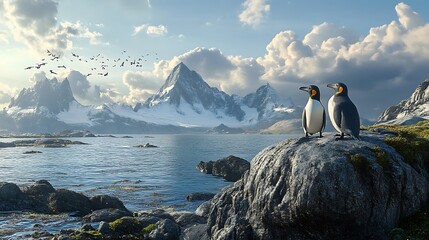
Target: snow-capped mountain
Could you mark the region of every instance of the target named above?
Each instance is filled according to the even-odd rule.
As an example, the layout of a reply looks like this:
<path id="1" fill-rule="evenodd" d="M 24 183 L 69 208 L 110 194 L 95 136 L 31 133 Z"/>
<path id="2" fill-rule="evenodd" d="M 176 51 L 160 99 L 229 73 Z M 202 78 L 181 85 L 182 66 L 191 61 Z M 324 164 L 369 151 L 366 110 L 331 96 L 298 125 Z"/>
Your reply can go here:
<path id="1" fill-rule="evenodd" d="M 199 74 L 191 70 L 184 64 L 180 63 L 173 70 L 157 93 L 148 99 L 142 104 L 137 104 L 134 108 L 124 104 L 104 104 L 100 106 L 86 106 L 79 103 L 74 97 L 68 80 L 59 81 L 55 79 L 50 80 L 46 79 L 36 82 L 32 88 L 23 89 L 16 97 L 11 100 L 9 107 L 0 112 L 0 131 L 5 130 L 11 132 L 54 132 L 66 129 L 84 129 L 99 133 L 173 133 L 195 131 L 203 131 L 222 124 L 232 127 L 246 127 L 254 129 L 268 126 L 279 120 L 300 118 L 300 111 L 290 102 L 282 100 L 271 86 L 267 84 L 259 88 L 256 92 L 243 97 L 228 94 L 208 85 Z"/>
<path id="2" fill-rule="evenodd" d="M 190 108 L 197 113 L 201 115 L 203 111 L 207 111 L 211 112 L 217 116 L 223 115 L 235 118 L 239 121 L 243 120 L 245 113 L 235 101 L 232 97 L 214 87 L 210 87 L 202 78 L 199 74 L 194 71 L 191 71 L 184 63 L 180 63 L 171 72 L 163 86 L 159 89 L 158 93 L 146 100 L 143 105 L 136 106 L 135 110 L 138 111 L 143 108 L 157 108 L 158 106 L 167 104 L 174 107 L 175 111 L 180 114 L 185 114 L 185 108 Z"/>
<path id="3" fill-rule="evenodd" d="M 268 84 L 264 85 L 257 89 L 255 93 L 251 93 L 247 95 L 242 99 L 242 103 L 250 108 L 256 108 L 258 113 L 258 120 L 266 120 L 274 118 L 282 118 L 281 114 L 284 113 L 291 114 L 297 109 L 293 107 L 293 103 L 291 101 L 287 101 L 280 98 L 275 90 Z"/>
<path id="4" fill-rule="evenodd" d="M 377 123 L 384 123 L 403 124 L 412 123 L 418 121 L 422 119 L 429 119 L 429 78 L 421 83 L 412 94 L 408 99 L 402 101 L 397 105 L 392 106 L 385 110 L 379 117 Z"/>
<path id="5" fill-rule="evenodd" d="M 60 82 L 55 78 L 51 80 L 46 79 L 42 80 L 36 82 L 33 88 L 24 89 L 20 92 L 16 98 L 12 98 L 8 108 L 29 109 L 33 109 L 38 111 L 43 110 L 52 113 L 57 114 L 62 111 L 68 111 L 70 102 L 76 102 L 71 89 L 69 83 L 67 79 Z"/>
<path id="6" fill-rule="evenodd" d="M 141 115 L 146 116 L 145 120 L 154 123 L 170 124 L 180 126 L 214 127 L 222 123 L 234 127 L 247 127 L 259 125 L 262 122 L 268 125 L 276 120 L 294 118 L 298 116 L 292 103 L 287 101 L 283 101 L 269 84 L 260 87 L 256 92 L 243 97 L 228 94 L 208 85 L 199 74 L 189 69 L 184 63 L 180 63 L 172 71 L 164 84 L 157 93 L 148 99 L 142 104 L 136 104 L 135 111 Z"/>

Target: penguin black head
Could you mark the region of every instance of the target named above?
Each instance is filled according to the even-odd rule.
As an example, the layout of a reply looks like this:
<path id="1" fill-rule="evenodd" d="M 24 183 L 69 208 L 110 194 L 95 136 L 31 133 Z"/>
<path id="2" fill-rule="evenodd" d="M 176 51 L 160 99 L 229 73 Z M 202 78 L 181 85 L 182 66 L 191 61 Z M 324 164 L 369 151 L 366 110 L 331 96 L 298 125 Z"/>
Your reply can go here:
<path id="1" fill-rule="evenodd" d="M 348 90 L 347 86 L 343 83 L 330 83 L 332 84 L 328 84 L 327 87 L 332 88 L 337 92 L 335 94 L 342 96 L 347 96 L 348 94 Z"/>
<path id="2" fill-rule="evenodd" d="M 309 93 L 311 99 L 312 99 L 320 101 L 320 92 L 318 87 L 314 85 L 310 85 L 306 87 L 301 87 L 298 89 L 305 91 Z"/>

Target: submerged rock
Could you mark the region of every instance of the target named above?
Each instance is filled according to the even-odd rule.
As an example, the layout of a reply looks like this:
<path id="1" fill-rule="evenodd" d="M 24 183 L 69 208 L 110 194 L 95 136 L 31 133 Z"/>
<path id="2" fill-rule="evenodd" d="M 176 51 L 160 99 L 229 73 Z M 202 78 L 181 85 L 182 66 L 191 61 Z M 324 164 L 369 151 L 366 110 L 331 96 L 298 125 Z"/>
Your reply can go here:
<path id="1" fill-rule="evenodd" d="M 30 150 L 32 151 L 26 151 L 22 153 L 24 154 L 34 154 L 43 153 L 40 151 Z"/>
<path id="2" fill-rule="evenodd" d="M 222 177 L 227 181 L 235 182 L 240 179 L 245 172 L 250 169 L 250 164 L 247 160 L 231 155 L 230 156 L 216 161 L 202 162 L 202 161 L 197 165 L 197 169 L 204 173 Z"/>
<path id="3" fill-rule="evenodd" d="M 250 169 L 242 179 L 215 196 L 212 201 L 208 221 L 208 233 L 212 239 L 361 239 L 388 239 L 388 232 L 397 225 L 399 221 L 415 212 L 428 201 L 429 191 L 429 181 L 428 166 L 429 148 L 415 152 L 412 159 L 403 157 L 392 147 L 385 143 L 394 135 L 364 132 L 361 141 L 351 140 L 335 141 L 329 136 L 322 138 L 304 138 L 285 141 L 265 149 L 255 156 Z"/>
<path id="4" fill-rule="evenodd" d="M 215 194 L 213 193 L 203 193 L 200 192 L 196 193 L 192 193 L 186 196 L 187 201 L 205 201 L 209 200 L 213 198 Z"/>
<path id="5" fill-rule="evenodd" d="M 142 148 L 158 148 L 158 146 L 150 144 L 151 143 L 145 143 L 147 144 L 143 144 L 135 146 L 135 147 Z"/>
<path id="6" fill-rule="evenodd" d="M 49 207 L 53 213 L 72 212 L 78 212 L 77 216 L 83 216 L 91 212 L 91 203 L 88 197 L 80 193 L 79 193 L 64 189 L 59 189 L 50 195 L 49 200 Z"/>

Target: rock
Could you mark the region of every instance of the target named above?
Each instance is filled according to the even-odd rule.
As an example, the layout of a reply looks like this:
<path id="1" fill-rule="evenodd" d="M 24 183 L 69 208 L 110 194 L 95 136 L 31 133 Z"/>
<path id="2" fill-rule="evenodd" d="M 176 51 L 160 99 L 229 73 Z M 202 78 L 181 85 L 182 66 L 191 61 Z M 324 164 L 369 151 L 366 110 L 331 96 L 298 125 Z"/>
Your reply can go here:
<path id="1" fill-rule="evenodd" d="M 55 190 L 51 184 L 46 180 L 41 180 L 37 181 L 33 184 L 25 188 L 24 188 L 23 192 L 26 194 L 34 196 L 43 196 L 48 197 L 49 195 L 50 194 L 55 192 Z"/>
<path id="2" fill-rule="evenodd" d="M 265 149 L 254 157 L 251 168 L 242 179 L 215 196 L 212 203 L 208 220 L 208 232 L 211 239 L 383 239 L 388 239 L 389 231 L 397 225 L 399 221 L 415 212 L 428 201 L 429 191 L 429 176 L 425 158 L 429 155 L 429 149 L 424 149 L 423 153 L 416 154 L 414 159 L 405 159 L 393 148 L 384 142 L 386 135 L 362 131 L 362 141 L 350 140 L 334 141 L 332 135 L 321 138 L 303 138 L 285 141 Z"/>
<path id="3" fill-rule="evenodd" d="M 26 151 L 22 153 L 24 154 L 32 154 L 43 153 L 40 151 L 30 150 L 32 151 Z"/>
<path id="4" fill-rule="evenodd" d="M 49 200 L 49 207 L 53 213 L 78 212 L 78 216 L 83 216 L 91 212 L 91 202 L 87 197 L 82 194 L 74 192 L 69 190 L 63 189 L 59 189 L 50 195 Z"/>
<path id="5" fill-rule="evenodd" d="M 180 235 L 180 227 L 173 221 L 169 219 L 163 219 L 156 224 L 157 228 L 154 230 L 150 232 L 149 237 L 150 239 L 157 240 L 178 240 Z"/>
<path id="6" fill-rule="evenodd" d="M 195 225 L 185 229 L 183 232 L 183 236 L 184 240 L 192 240 L 196 239 L 201 240 L 208 240 L 210 239 L 207 233 L 207 228 L 206 224 L 197 224 Z"/>
<path id="7" fill-rule="evenodd" d="M 115 220 L 126 216 L 131 217 L 133 216 L 132 213 L 127 210 L 115 209 L 111 208 L 107 208 L 107 209 L 96 210 L 89 214 L 84 217 L 83 218 L 83 222 L 98 222 L 102 221 L 111 222 Z"/>
<path id="8" fill-rule="evenodd" d="M 209 161 L 209 163 L 201 162 L 197 165 L 197 169 L 198 169 L 202 172 L 222 177 L 227 181 L 235 182 L 241 178 L 244 173 L 250 168 L 250 163 L 244 159 L 231 155 L 227 157 L 216 161 Z"/>
<path id="9" fill-rule="evenodd" d="M 101 221 L 99 225 L 98 230 L 102 235 L 111 235 L 113 233 L 111 229 L 110 228 L 109 223 L 105 222 L 106 221 Z"/>
<path id="10" fill-rule="evenodd" d="M 121 218 L 109 223 L 110 230 L 111 228 L 112 230 L 114 235 L 118 235 L 119 236 L 123 235 L 130 234 L 140 233 L 145 226 L 136 218 L 132 217 L 123 217 Z"/>
<path id="11" fill-rule="evenodd" d="M 147 144 L 143 144 L 135 146 L 135 147 L 142 148 L 158 148 L 158 146 L 150 144 L 151 143 L 145 143 Z"/>
<path id="12" fill-rule="evenodd" d="M 207 201 L 203 203 L 195 210 L 195 214 L 196 214 L 203 217 L 208 218 L 208 214 L 209 215 L 212 203 L 211 200 L 209 201 Z"/>
<path id="13" fill-rule="evenodd" d="M 205 201 L 209 200 L 213 198 L 215 194 L 213 193 L 207 193 L 197 192 L 199 193 L 194 193 L 187 195 L 186 199 L 188 200 L 186 201 Z"/>
<path id="14" fill-rule="evenodd" d="M 179 215 L 176 219 L 175 217 L 175 221 L 179 226 L 184 227 L 185 227 L 196 224 L 204 224 L 207 222 L 206 218 L 200 216 L 194 213 L 190 213 L 186 212 L 186 213 L 179 214 Z"/>
<path id="15" fill-rule="evenodd" d="M 92 226 L 92 225 L 87 223 L 83 225 L 82 224 L 81 230 L 84 231 L 91 231 L 95 230 Z"/>
<path id="16" fill-rule="evenodd" d="M 122 202 L 118 198 L 106 195 L 98 195 L 96 196 L 95 196 L 90 199 L 92 208 L 94 210 L 107 209 L 105 208 L 119 209 L 123 210 L 128 211 Z"/>
<path id="17" fill-rule="evenodd" d="M 197 165 L 197 169 L 204 173 L 208 174 L 212 174 L 213 165 L 213 161 L 206 162 L 200 161 L 201 162 Z"/>
<path id="18" fill-rule="evenodd" d="M 7 201 L 15 201 L 19 199 L 23 194 L 19 187 L 16 184 L 4 182 L 0 182 L 0 200 Z"/>

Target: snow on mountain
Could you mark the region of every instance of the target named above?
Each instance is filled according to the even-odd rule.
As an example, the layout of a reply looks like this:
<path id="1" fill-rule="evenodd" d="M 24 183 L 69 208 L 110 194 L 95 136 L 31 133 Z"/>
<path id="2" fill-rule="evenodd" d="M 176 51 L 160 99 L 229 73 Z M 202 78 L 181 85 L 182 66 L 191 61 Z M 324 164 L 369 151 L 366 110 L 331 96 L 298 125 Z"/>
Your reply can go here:
<path id="1" fill-rule="evenodd" d="M 70 103 L 76 101 L 71 90 L 70 85 L 67 79 L 60 82 L 55 78 L 51 80 L 46 79 L 42 80 L 36 82 L 33 88 L 24 89 L 20 92 L 16 98 L 12 98 L 9 105 L 9 109 L 29 109 L 33 111 L 42 111 L 44 107 L 48 112 L 56 114 L 60 112 L 68 109 Z"/>
<path id="2" fill-rule="evenodd" d="M 184 116 L 185 120 L 192 120 L 192 117 L 206 117 L 213 118 L 224 119 L 234 118 L 240 122 L 244 120 L 245 113 L 235 101 L 232 97 L 214 87 L 210 87 L 202 78 L 199 74 L 189 69 L 184 63 L 179 63 L 172 71 L 164 84 L 157 93 L 148 99 L 142 104 L 136 106 L 135 111 L 141 114 L 150 114 L 158 112 L 172 111 L 179 116 Z M 161 118 L 170 117 L 162 114 Z"/>
<path id="3" fill-rule="evenodd" d="M 79 103 L 74 97 L 68 80 L 46 79 L 36 82 L 32 88 L 24 89 L 11 101 L 9 107 L 0 112 L 0 125 L 5 130 L 16 132 L 48 132 L 61 131 L 65 129 L 85 129 L 100 133 L 122 133 L 155 132 L 159 133 L 193 131 L 190 129 L 211 128 L 223 124 L 232 127 L 248 127 L 253 128 L 266 127 L 279 120 L 300 118 L 300 111 L 294 107 L 292 102 L 282 100 L 269 84 L 259 87 L 256 92 L 243 97 L 228 94 L 208 85 L 199 74 L 191 70 L 184 64 L 180 62 L 173 70 L 157 93 L 148 99 L 142 104 L 137 104 L 134 108 L 124 104 L 105 104 L 98 106 L 85 106 Z"/>
<path id="4" fill-rule="evenodd" d="M 295 110 L 292 102 L 282 100 L 273 88 L 268 84 L 259 88 L 256 92 L 243 97 L 235 95 L 229 95 L 222 91 L 208 85 L 199 74 L 189 69 L 184 63 L 180 63 L 172 71 L 164 84 L 157 93 L 148 99 L 142 104 L 137 104 L 134 110 L 139 114 L 145 116 L 145 121 L 161 124 L 170 124 L 180 126 L 214 127 L 222 123 L 234 127 L 255 125 L 262 121 L 273 122 L 279 119 L 298 117 L 294 114 Z"/>
<path id="5" fill-rule="evenodd" d="M 429 78 L 421 83 L 412 94 L 408 99 L 402 101 L 397 105 L 392 106 L 385 110 L 379 117 L 377 123 L 403 124 L 412 123 L 421 119 L 429 119 Z"/>

